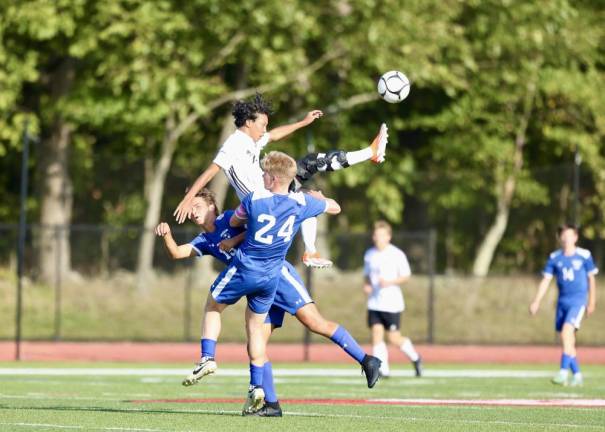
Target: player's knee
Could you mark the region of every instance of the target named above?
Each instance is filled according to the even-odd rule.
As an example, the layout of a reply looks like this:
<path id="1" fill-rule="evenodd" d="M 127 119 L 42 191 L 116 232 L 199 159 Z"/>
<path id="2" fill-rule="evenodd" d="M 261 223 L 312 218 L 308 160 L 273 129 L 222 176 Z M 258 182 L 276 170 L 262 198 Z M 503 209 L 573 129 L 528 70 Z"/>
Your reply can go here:
<path id="1" fill-rule="evenodd" d="M 297 161 L 297 177 L 300 182 L 308 181 L 311 177 L 319 171 L 324 163 L 323 158 L 321 161 L 318 153 L 313 153 L 307 155 L 303 158 Z"/>
<path id="2" fill-rule="evenodd" d="M 209 294 L 207 300 L 205 308 L 206 313 L 207 312 L 220 312 L 220 306 L 212 296 L 213 295 Z"/>
<path id="3" fill-rule="evenodd" d="M 387 339 L 390 344 L 399 345 L 405 341 L 405 340 L 398 331 L 391 331 L 387 332 Z"/>
<path id="4" fill-rule="evenodd" d="M 333 171 L 341 168 L 345 168 L 349 166 L 345 152 L 341 150 L 332 150 L 325 154 L 326 166 L 327 164 L 326 171 Z"/>
<path id="5" fill-rule="evenodd" d="M 321 319 L 314 315 L 307 315 L 304 319 L 304 323 L 307 328 L 311 331 L 315 333 L 319 333 L 321 331 L 322 325 L 322 321 Z"/>

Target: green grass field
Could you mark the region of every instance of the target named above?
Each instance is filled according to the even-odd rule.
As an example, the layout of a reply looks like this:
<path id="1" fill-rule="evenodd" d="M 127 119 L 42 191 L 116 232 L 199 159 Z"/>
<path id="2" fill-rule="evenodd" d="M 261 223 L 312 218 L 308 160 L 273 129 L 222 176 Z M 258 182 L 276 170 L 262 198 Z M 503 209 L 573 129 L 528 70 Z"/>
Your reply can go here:
<path id="1" fill-rule="evenodd" d="M 555 367 L 486 365 L 477 367 L 449 366 L 427 367 L 426 376 L 420 379 L 413 378 L 408 368 L 395 369 L 391 378 L 381 381 L 371 390 L 366 388 L 365 380 L 354 366 L 321 364 L 276 365 L 276 384 L 284 412 L 284 418 L 243 418 L 240 414 L 247 385 L 247 369 L 241 365 L 220 365 L 219 374 L 205 378 L 198 386 L 183 388 L 179 381 L 188 371 L 189 365 L 112 364 L 0 363 L 0 431 L 60 431 L 73 430 L 96 431 L 315 431 L 545 431 L 550 430 L 605 431 L 605 408 L 490 406 L 433 406 L 418 400 L 414 406 L 384 404 L 383 399 L 395 403 L 413 399 L 442 400 L 595 400 L 605 398 L 605 367 L 584 367 L 585 383 L 583 388 L 555 387 L 548 380 Z M 300 401 L 302 399 L 358 400 L 358 404 L 322 404 Z M 204 401 L 199 399 L 226 399 L 234 401 L 221 403 Z M 152 402 L 159 399 L 182 400 L 171 402 Z"/>

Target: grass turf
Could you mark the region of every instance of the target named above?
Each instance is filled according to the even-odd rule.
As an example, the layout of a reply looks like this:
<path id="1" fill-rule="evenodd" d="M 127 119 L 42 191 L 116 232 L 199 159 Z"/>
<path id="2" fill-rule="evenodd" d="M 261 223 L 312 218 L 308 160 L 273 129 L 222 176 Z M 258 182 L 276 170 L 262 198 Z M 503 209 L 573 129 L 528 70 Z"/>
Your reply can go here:
<path id="1" fill-rule="evenodd" d="M 247 385 L 246 368 L 241 365 L 220 365 L 222 370 L 233 373 L 208 377 L 195 387 L 183 388 L 179 381 L 188 371 L 188 365 L 84 364 L 31 363 L 0 363 L 0 431 L 88 430 L 93 431 L 299 431 L 317 430 L 328 431 L 374 430 L 387 431 L 531 431 L 558 430 L 605 431 L 605 408 L 445 406 L 349 405 L 321 405 L 309 403 L 282 403 L 284 417 L 280 419 L 243 418 L 240 414 Z M 367 389 L 364 378 L 356 374 L 357 368 L 349 365 L 274 365 L 276 370 L 301 370 L 301 374 L 276 376 L 276 385 L 281 399 L 406 399 L 415 398 L 438 399 L 602 399 L 605 394 L 605 367 L 583 367 L 586 382 L 583 388 L 554 387 L 547 378 L 554 368 L 530 366 L 482 366 L 466 368 L 459 366 L 427 367 L 427 376 L 421 379 L 405 376 L 394 377 L 379 382 L 373 390 Z M 449 373 L 487 373 L 497 370 L 515 371 L 518 377 L 445 377 Z M 65 373 L 52 376 L 50 372 L 30 375 L 16 375 L 9 369 L 38 368 L 66 368 Z M 132 402 L 162 399 L 213 399 L 236 399 L 230 403 Z M 76 368 L 102 368 L 126 375 L 102 375 L 91 369 L 89 375 L 75 375 Z M 328 368 L 351 373 L 343 376 L 334 373 L 327 376 L 304 376 L 304 370 L 324 371 Z M 167 372 L 144 372 L 152 368 L 165 368 Z M 395 370 L 409 373 L 409 368 Z"/>

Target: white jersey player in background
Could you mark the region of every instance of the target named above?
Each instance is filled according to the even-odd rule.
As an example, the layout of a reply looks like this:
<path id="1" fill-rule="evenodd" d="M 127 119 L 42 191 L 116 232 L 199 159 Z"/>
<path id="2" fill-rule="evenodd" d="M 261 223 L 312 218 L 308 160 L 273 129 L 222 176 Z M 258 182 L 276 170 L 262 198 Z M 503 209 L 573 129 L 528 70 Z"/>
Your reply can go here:
<path id="1" fill-rule="evenodd" d="M 405 308 L 404 298 L 400 286 L 410 278 L 411 272 L 407 258 L 403 251 L 391 244 L 392 228 L 387 222 L 377 221 L 374 226 L 373 241 L 375 246 L 366 251 L 364 258 L 364 274 L 365 278 L 364 291 L 368 296 L 368 325 L 371 330 L 371 336 L 373 348 L 373 355 L 382 360 L 381 371 L 382 377 L 388 377 L 390 372 L 387 346 L 384 341 L 385 331 L 388 342 L 401 350 L 410 360 L 414 365 L 416 376 L 420 377 L 422 373 L 422 366 L 421 359 L 409 338 L 402 336 L 400 329 L 401 314 Z"/>
<path id="2" fill-rule="evenodd" d="M 251 191 L 264 191 L 262 172 L 259 163 L 261 150 L 271 141 L 278 141 L 288 136 L 297 130 L 310 124 L 323 115 L 321 110 L 310 111 L 302 121 L 278 127 L 267 132 L 268 123 L 271 112 L 270 104 L 258 94 L 250 100 L 246 101 L 238 101 L 234 104 L 232 112 L 237 130 L 224 142 L 215 158 L 208 168 L 198 177 L 174 212 L 177 222 L 181 223 L 188 219 L 192 212 L 192 202 L 196 195 L 222 169 L 241 201 Z M 385 157 L 385 150 L 388 136 L 386 127 L 383 123 L 378 135 L 370 146 L 360 150 L 351 152 L 337 151 L 310 154 L 297 161 L 297 174 L 292 186 L 296 191 L 317 172 L 336 171 L 367 160 L 381 164 Z M 316 218 L 309 218 L 302 223 L 301 230 L 305 247 L 303 261 L 306 266 L 321 268 L 331 266 L 332 262 L 319 256 L 315 246 L 317 223 Z"/>

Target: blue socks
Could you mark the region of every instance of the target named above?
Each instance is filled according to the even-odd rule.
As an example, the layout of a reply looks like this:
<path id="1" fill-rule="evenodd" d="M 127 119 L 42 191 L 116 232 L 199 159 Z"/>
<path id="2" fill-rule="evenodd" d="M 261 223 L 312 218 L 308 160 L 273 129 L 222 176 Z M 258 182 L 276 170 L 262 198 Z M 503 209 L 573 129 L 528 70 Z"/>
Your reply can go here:
<path id="1" fill-rule="evenodd" d="M 262 366 L 257 366 L 250 363 L 250 385 L 255 386 L 255 387 L 260 386 L 262 387 L 263 383 L 263 379 L 264 367 Z"/>
<path id="2" fill-rule="evenodd" d="M 206 339 L 201 339 L 201 357 L 210 357 L 214 358 L 215 356 L 216 342 L 217 344 L 216 340 Z"/>
<path id="3" fill-rule="evenodd" d="M 579 365 L 576 357 L 570 357 L 570 361 L 569 366 L 573 374 L 579 373 L 580 371 Z"/>
<path id="4" fill-rule="evenodd" d="M 563 353 L 561 358 L 560 369 L 562 370 L 566 370 L 570 368 L 571 360 L 572 362 L 572 357 L 564 353 Z"/>
<path id="5" fill-rule="evenodd" d="M 279 402 L 278 401 L 274 385 L 273 377 L 272 364 L 268 362 L 264 364 L 263 371 L 263 382 L 262 386 L 265 393 L 265 401 L 269 403 Z"/>
<path id="6" fill-rule="evenodd" d="M 361 363 L 364 357 L 365 357 L 365 353 L 354 338 L 350 335 L 346 329 L 341 326 L 339 326 L 334 333 L 330 338 L 333 342 L 340 346 L 343 350 L 358 362 Z"/>

